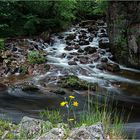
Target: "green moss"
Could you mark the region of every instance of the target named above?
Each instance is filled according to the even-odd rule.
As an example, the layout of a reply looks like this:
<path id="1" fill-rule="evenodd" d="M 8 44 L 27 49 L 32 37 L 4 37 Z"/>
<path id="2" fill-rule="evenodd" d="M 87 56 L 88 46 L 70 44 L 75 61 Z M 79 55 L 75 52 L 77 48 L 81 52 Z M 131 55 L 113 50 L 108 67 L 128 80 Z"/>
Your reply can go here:
<path id="1" fill-rule="evenodd" d="M 47 64 L 48 65 L 45 65 L 46 72 L 47 71 L 49 71 L 50 67 L 51 66 Z"/>
<path id="2" fill-rule="evenodd" d="M 21 68 L 20 69 L 22 74 L 27 74 L 28 70 L 28 67 L 26 66 L 21 66 Z"/>
<path id="3" fill-rule="evenodd" d="M 47 59 L 46 57 L 42 55 L 43 54 L 37 51 L 30 51 L 28 54 L 28 62 L 31 64 L 39 64 L 44 63 L 48 60 Z"/>
<path id="4" fill-rule="evenodd" d="M 60 83 L 61 83 L 61 87 L 74 89 L 81 90 L 88 90 L 88 89 L 92 90 L 96 90 L 96 87 L 97 85 L 90 83 L 86 82 L 88 81 L 81 80 L 77 77 L 72 75 L 70 76 L 69 76 L 66 78 L 61 80 Z"/>
<path id="5" fill-rule="evenodd" d="M 0 52 L 2 49 L 3 51 L 5 47 L 4 46 L 4 39 L 1 38 L 0 41 Z"/>

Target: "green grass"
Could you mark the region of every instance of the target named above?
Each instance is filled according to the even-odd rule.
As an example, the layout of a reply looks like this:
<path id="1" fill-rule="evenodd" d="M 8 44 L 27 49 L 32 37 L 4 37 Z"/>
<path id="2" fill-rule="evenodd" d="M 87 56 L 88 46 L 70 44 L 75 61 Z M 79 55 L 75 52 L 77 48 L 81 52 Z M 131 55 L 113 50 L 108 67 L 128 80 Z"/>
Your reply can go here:
<path id="1" fill-rule="evenodd" d="M 61 123 L 62 121 L 62 117 L 60 113 L 60 110 L 56 110 L 50 111 L 47 109 L 43 110 L 45 111 L 40 112 L 41 119 L 42 118 L 47 118 L 48 120 L 49 121 L 53 124 Z"/>
<path id="2" fill-rule="evenodd" d="M 79 114 L 81 115 L 76 115 L 76 120 L 70 123 L 71 122 L 66 121 L 67 119 L 62 116 L 59 110 L 55 111 L 51 111 L 45 110 L 41 113 L 43 117 L 47 117 L 49 121 L 56 124 L 57 123 L 64 122 L 68 124 L 70 128 L 80 127 L 84 125 L 84 126 L 88 126 L 99 123 L 100 122 L 103 124 L 105 133 L 108 136 L 112 139 L 123 139 L 127 138 L 125 134 L 123 132 L 123 123 L 125 122 L 124 119 L 123 114 L 119 112 L 118 111 L 116 108 L 114 108 L 112 103 L 108 105 L 107 101 L 107 97 L 106 100 L 105 98 L 102 105 L 99 104 L 98 99 L 93 100 L 90 96 L 88 96 L 88 100 L 86 103 L 82 113 Z M 65 114 L 66 117 L 67 116 L 69 114 Z"/>
<path id="3" fill-rule="evenodd" d="M 44 63 L 48 60 L 47 59 L 46 57 L 42 55 L 43 54 L 38 51 L 30 51 L 28 54 L 28 58 L 27 58 L 29 63 L 32 64 L 39 64 Z"/>

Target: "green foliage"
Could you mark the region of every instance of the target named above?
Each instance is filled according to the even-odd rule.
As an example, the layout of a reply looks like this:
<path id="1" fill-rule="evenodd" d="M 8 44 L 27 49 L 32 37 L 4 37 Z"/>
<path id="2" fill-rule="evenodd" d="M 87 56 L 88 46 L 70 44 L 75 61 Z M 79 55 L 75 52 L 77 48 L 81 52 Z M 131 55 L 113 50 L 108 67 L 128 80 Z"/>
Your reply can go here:
<path id="1" fill-rule="evenodd" d="M 39 52 L 37 51 L 30 51 L 28 54 L 28 62 L 31 64 L 36 64 L 37 63 L 38 64 L 45 63 L 47 60 L 48 59 Z"/>
<path id="2" fill-rule="evenodd" d="M 77 18 L 84 19 L 88 17 L 92 17 L 94 14 L 94 9 L 96 2 L 95 4 L 95 0 L 85 1 L 81 0 L 77 0 L 76 8 L 76 12 Z"/>
<path id="3" fill-rule="evenodd" d="M 118 112 L 118 110 L 116 108 L 112 107 L 113 105 L 111 102 L 110 105 L 108 105 L 107 100 L 107 98 L 105 98 L 102 104 L 102 106 L 98 103 L 100 102 L 98 98 L 96 99 L 91 98 L 91 96 L 88 97 L 87 105 L 87 109 L 83 109 L 86 110 L 82 112 L 79 117 L 79 121 L 77 123 L 75 127 L 81 127 L 82 125 L 87 126 L 88 126 L 98 123 L 96 122 L 101 122 L 103 124 L 104 128 L 105 134 L 107 134 L 112 138 L 110 139 L 114 139 L 118 138 L 119 139 L 126 138 L 126 134 L 125 136 L 123 129 L 124 130 L 123 126 L 124 118 L 122 114 Z M 113 127 L 109 127 L 112 125 L 113 123 Z"/>
<path id="4" fill-rule="evenodd" d="M 5 133 L 6 131 L 10 131 L 5 135 L 4 139 L 12 139 L 16 138 L 16 137 L 13 132 L 15 132 L 13 131 L 17 129 L 17 126 L 13 124 L 12 125 L 10 121 L 7 121 L 0 119 L 0 138 L 2 138 L 2 137 Z"/>
<path id="5" fill-rule="evenodd" d="M 107 10 L 108 2 L 104 0 L 96 0 L 96 2 L 93 12 L 95 13 L 93 14 L 98 14 L 105 15 Z"/>
<path id="6" fill-rule="evenodd" d="M 0 39 L 0 52 L 2 49 L 3 51 L 5 47 L 4 44 L 4 39 Z"/>
<path id="7" fill-rule="evenodd" d="M 22 66 L 20 69 L 22 74 L 27 74 L 28 70 L 29 69 L 25 66 Z"/>
<path id="8" fill-rule="evenodd" d="M 40 115 L 43 119 L 45 116 L 48 120 L 49 121 L 53 124 L 61 123 L 62 121 L 62 117 L 59 110 L 56 110 L 50 111 L 47 109 L 45 110 L 41 112 L 40 111 Z"/>
<path id="9" fill-rule="evenodd" d="M 88 1 L 78 0 L 71 0 L 51 1 L 45 1 L 47 0 L 41 1 L 18 1 L 12 0 L 14 1 L 0 1 L 0 36 L 5 37 L 10 36 L 31 35 L 35 35 L 45 31 L 46 30 L 57 31 L 58 29 L 60 30 L 68 28 L 75 19 L 80 19 L 93 18 L 95 14 L 104 14 L 106 10 L 107 2 L 102 0 L 92 0 Z"/>

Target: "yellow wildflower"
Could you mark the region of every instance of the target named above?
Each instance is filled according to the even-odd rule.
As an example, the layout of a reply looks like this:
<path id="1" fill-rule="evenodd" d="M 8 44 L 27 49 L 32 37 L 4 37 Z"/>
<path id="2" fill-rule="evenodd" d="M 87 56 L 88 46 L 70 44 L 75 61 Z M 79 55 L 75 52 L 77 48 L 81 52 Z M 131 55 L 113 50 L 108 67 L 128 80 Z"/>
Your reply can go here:
<path id="1" fill-rule="evenodd" d="M 77 101 L 74 101 L 73 104 L 73 106 L 77 107 L 79 104 Z"/>
<path id="2" fill-rule="evenodd" d="M 74 99 L 75 97 L 71 95 L 72 96 L 69 96 L 70 99 Z"/>
<path id="3" fill-rule="evenodd" d="M 66 101 L 64 101 L 60 103 L 60 107 L 61 105 L 62 107 L 67 105 L 69 103 Z"/>
<path id="4" fill-rule="evenodd" d="M 69 121 L 74 121 L 74 118 L 70 118 Z"/>

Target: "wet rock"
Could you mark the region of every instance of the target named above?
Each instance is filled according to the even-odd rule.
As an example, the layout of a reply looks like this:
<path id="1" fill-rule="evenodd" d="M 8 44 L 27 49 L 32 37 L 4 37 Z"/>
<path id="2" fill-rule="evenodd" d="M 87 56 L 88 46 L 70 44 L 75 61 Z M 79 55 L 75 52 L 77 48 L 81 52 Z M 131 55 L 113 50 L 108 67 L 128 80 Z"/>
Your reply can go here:
<path id="1" fill-rule="evenodd" d="M 105 24 L 106 23 L 102 20 L 97 20 L 97 25 L 100 26 L 104 26 Z"/>
<path id="2" fill-rule="evenodd" d="M 73 58 L 73 56 L 72 55 L 68 55 L 67 58 L 69 60 Z"/>
<path id="3" fill-rule="evenodd" d="M 74 61 L 69 61 L 68 64 L 71 65 L 76 65 L 78 64 Z"/>
<path id="4" fill-rule="evenodd" d="M 75 45 L 74 48 L 75 49 L 77 50 L 81 47 L 79 45 Z"/>
<path id="5" fill-rule="evenodd" d="M 80 30 L 80 32 L 86 34 L 88 32 L 85 30 Z"/>
<path id="6" fill-rule="evenodd" d="M 66 133 L 64 128 L 54 128 L 52 129 L 48 132 L 49 133 L 44 134 L 37 139 L 38 140 L 62 140 L 65 135 L 65 133 Z"/>
<path id="7" fill-rule="evenodd" d="M 68 54 L 72 55 L 76 55 L 75 56 L 79 54 L 76 52 L 72 52 Z"/>
<path id="8" fill-rule="evenodd" d="M 95 65 L 89 65 L 90 68 L 95 68 Z"/>
<path id="9" fill-rule="evenodd" d="M 67 54 L 66 53 L 62 53 L 61 58 L 65 58 Z"/>
<path id="10" fill-rule="evenodd" d="M 104 68 L 103 64 L 97 64 L 96 67 L 97 69 L 101 70 L 105 69 Z"/>
<path id="11" fill-rule="evenodd" d="M 51 91 L 53 92 L 60 95 L 65 95 L 67 93 L 63 90 L 57 90 L 55 91 Z"/>
<path id="12" fill-rule="evenodd" d="M 71 41 L 69 39 L 68 41 L 67 39 L 66 44 L 70 46 L 71 45 L 72 45 Z"/>
<path id="13" fill-rule="evenodd" d="M 104 63 L 108 62 L 108 59 L 106 57 L 102 57 L 101 60 L 101 62 L 106 62 Z"/>
<path id="14" fill-rule="evenodd" d="M 97 48 L 93 47 L 87 46 L 89 47 L 85 47 L 84 50 L 85 51 L 89 54 L 95 53 L 96 51 L 96 49 Z"/>
<path id="15" fill-rule="evenodd" d="M 98 37 L 102 38 L 103 37 L 107 37 L 109 36 L 105 33 L 98 33 Z"/>
<path id="16" fill-rule="evenodd" d="M 78 61 L 78 58 L 74 58 L 74 61 Z"/>
<path id="17" fill-rule="evenodd" d="M 13 47 L 12 50 L 14 52 L 16 52 L 18 49 L 15 47 Z"/>
<path id="18" fill-rule="evenodd" d="M 99 48 L 104 49 L 111 47 L 110 46 L 108 38 L 101 38 L 101 40 L 99 40 Z"/>
<path id="19" fill-rule="evenodd" d="M 78 48 L 78 53 L 83 53 L 85 51 L 80 48 L 79 50 Z"/>
<path id="20" fill-rule="evenodd" d="M 89 45 L 89 41 L 85 40 L 84 41 L 80 41 L 79 44 L 80 45 Z"/>
<path id="21" fill-rule="evenodd" d="M 80 58 L 80 63 L 83 64 L 87 64 L 88 62 L 88 58 L 84 57 Z"/>
<path id="22" fill-rule="evenodd" d="M 73 47 L 71 46 L 67 46 L 63 49 L 69 51 L 73 50 Z"/>
<path id="23" fill-rule="evenodd" d="M 88 126 L 81 126 L 80 128 L 76 128 L 72 130 L 72 131 L 67 139 L 68 140 L 100 140 L 98 139 L 102 140 L 106 140 L 104 129 L 102 123 L 97 123 L 99 124 Z"/>
<path id="24" fill-rule="evenodd" d="M 100 56 L 98 52 L 96 54 L 95 52 L 92 56 L 91 54 L 91 57 L 95 63 L 96 62 L 100 59 Z"/>
<path id="25" fill-rule="evenodd" d="M 100 29 L 101 34 L 102 33 L 105 33 L 106 31 L 106 30 L 102 28 L 103 29 Z"/>
<path id="26" fill-rule="evenodd" d="M 68 35 L 65 39 L 66 40 L 71 40 L 75 39 L 76 35 L 77 34 L 72 34 Z"/>
<path id="27" fill-rule="evenodd" d="M 113 61 L 115 61 L 115 57 L 112 55 L 111 55 L 107 57 L 109 58 L 109 59 Z"/>
<path id="28" fill-rule="evenodd" d="M 93 37 L 90 36 L 89 38 L 89 42 L 92 42 L 93 41 Z"/>
<path id="29" fill-rule="evenodd" d="M 98 31 L 98 27 L 96 25 L 88 27 L 88 31 L 92 33 L 95 33 L 93 32 Z"/>
<path id="30" fill-rule="evenodd" d="M 108 63 L 107 66 L 107 70 L 113 72 L 119 72 L 120 70 L 120 68 L 118 64 L 112 63 Z"/>
<path id="31" fill-rule="evenodd" d="M 42 131 L 41 128 L 42 130 L 42 126 L 44 122 L 44 121 L 38 119 L 32 118 L 26 116 L 24 117 L 23 117 L 20 123 L 20 131 L 25 138 L 31 138 L 41 135 Z"/>
<path id="32" fill-rule="evenodd" d="M 63 39 L 65 37 L 63 35 L 59 35 L 58 38 L 59 39 Z"/>

